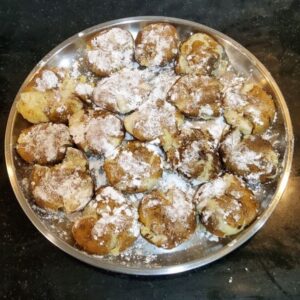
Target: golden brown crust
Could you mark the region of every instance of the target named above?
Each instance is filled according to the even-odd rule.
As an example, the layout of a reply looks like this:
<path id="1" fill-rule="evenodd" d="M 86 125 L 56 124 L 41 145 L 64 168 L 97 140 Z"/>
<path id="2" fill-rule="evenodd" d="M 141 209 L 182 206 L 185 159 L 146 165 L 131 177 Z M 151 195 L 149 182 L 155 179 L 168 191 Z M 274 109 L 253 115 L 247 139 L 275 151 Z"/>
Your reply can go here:
<path id="1" fill-rule="evenodd" d="M 239 92 L 226 94 L 224 100 L 224 116 L 227 122 L 234 127 L 239 129 L 242 133 L 247 134 L 261 134 L 267 130 L 271 125 L 274 119 L 276 112 L 276 110 L 274 102 L 270 95 L 267 94 L 260 86 L 256 85 L 245 85 Z M 235 101 L 235 99 L 239 99 L 239 101 Z"/>
<path id="2" fill-rule="evenodd" d="M 63 209 L 68 213 L 76 211 L 81 209 L 90 201 L 93 194 L 93 186 L 92 179 L 87 170 L 87 160 L 79 150 L 72 148 L 68 148 L 64 161 L 60 164 L 55 165 L 51 167 L 47 167 L 38 165 L 34 165 L 31 176 L 31 182 L 30 184 L 32 195 L 36 204 L 43 208 L 54 210 Z"/>
<path id="3" fill-rule="evenodd" d="M 243 137 L 241 133 L 237 130 L 235 130 L 227 135 L 221 145 L 220 150 L 224 164 L 229 171 L 248 180 L 255 180 L 264 183 L 273 179 L 277 175 L 278 167 L 278 153 L 273 148 L 270 142 L 261 138 L 260 136 L 249 136 Z"/>
<path id="4" fill-rule="evenodd" d="M 198 190 L 194 197 L 195 204 L 200 217 L 200 221 L 206 228 L 210 232 L 220 237 L 234 235 L 243 230 L 247 226 L 252 223 L 257 216 L 259 205 L 254 196 L 251 190 L 247 188 L 241 180 L 233 175 L 229 174 L 225 174 L 224 176 L 201 186 Z"/>
<path id="5" fill-rule="evenodd" d="M 204 181 L 212 179 L 217 176 L 220 171 L 220 162 L 218 153 L 212 145 L 213 140 L 200 129 L 192 128 L 183 128 L 180 133 L 166 140 L 164 135 L 162 141 L 163 147 L 167 154 L 167 158 L 174 170 L 178 170 L 184 175 L 189 178 L 195 179 L 199 181 Z"/>
<path id="6" fill-rule="evenodd" d="M 23 91 L 20 95 L 20 98 L 17 103 L 17 110 L 25 119 L 34 124 L 45 122 L 67 123 L 68 118 L 74 113 L 82 108 L 82 103 L 75 94 L 75 81 L 68 74 L 67 70 L 59 69 L 43 69 L 36 75 Z"/>
<path id="7" fill-rule="evenodd" d="M 177 189 L 171 189 L 164 193 L 160 191 L 154 191 L 144 197 L 140 203 L 139 210 L 139 219 L 142 224 L 141 233 L 148 241 L 159 247 L 170 249 L 175 247 L 182 243 L 189 238 L 191 234 L 195 231 L 196 225 L 195 215 L 192 203 L 191 204 L 184 193 Z"/>
<path id="8" fill-rule="evenodd" d="M 177 61 L 176 70 L 177 74 L 195 74 L 200 75 L 207 74 L 211 74 L 214 68 L 216 63 L 219 59 L 223 53 L 223 49 L 221 45 L 217 43 L 215 39 L 208 35 L 204 33 L 196 33 L 191 36 L 185 41 L 181 44 L 180 49 L 180 54 Z"/>
<path id="9" fill-rule="evenodd" d="M 137 193 L 151 190 L 158 180 L 162 175 L 161 159 L 159 155 L 158 155 L 141 143 L 136 141 L 130 141 L 119 149 L 118 153 L 112 158 L 105 160 L 103 167 L 108 180 L 111 185 L 124 192 L 131 193 Z"/>
<path id="10" fill-rule="evenodd" d="M 173 104 L 183 113 L 187 116 L 201 118 L 205 119 L 209 119 L 220 116 L 222 100 L 221 95 L 221 86 L 218 80 L 207 76 L 199 76 L 192 74 L 183 76 L 177 80 L 168 93 L 167 100 L 168 101 Z"/>
<path id="11" fill-rule="evenodd" d="M 256 85 L 247 93 L 247 95 L 251 100 L 250 102 L 253 106 L 258 107 L 261 113 L 260 115 L 260 119 L 258 122 L 251 112 L 251 110 L 247 112 L 252 121 L 254 125 L 253 132 L 251 133 L 255 134 L 259 134 L 262 133 L 268 129 L 272 123 L 274 119 L 276 112 L 276 110 L 274 102 L 270 95 L 265 92 L 262 88 Z"/>
<path id="12" fill-rule="evenodd" d="M 84 250 L 89 253 L 94 254 L 98 254 L 107 253 L 108 251 L 106 245 L 99 245 L 99 244 L 92 236 L 92 230 L 97 220 L 93 217 L 88 217 L 81 219 L 76 223 L 76 227 L 74 226 L 72 227 L 72 231 L 73 237 L 78 245 Z"/>
<path id="13" fill-rule="evenodd" d="M 38 124 L 22 130 L 17 142 L 16 149 L 18 153 L 22 158 L 24 160 L 29 163 L 37 163 L 42 165 L 51 163 L 60 162 L 64 158 L 66 151 L 67 147 L 72 145 L 71 137 L 67 126 L 63 124 L 44 123 L 42 124 Z"/>
<path id="14" fill-rule="evenodd" d="M 76 221 L 72 228 L 72 234 L 78 246 L 88 252 L 88 253 L 102 255 L 111 254 L 116 255 L 123 251 L 132 245 L 136 239 L 139 233 L 139 227 L 137 219 L 137 209 L 131 206 L 121 193 L 111 187 L 103 187 L 97 191 L 95 200 L 91 201 L 83 213 L 83 217 Z"/>
<path id="15" fill-rule="evenodd" d="M 170 62 L 176 57 L 178 50 L 178 45 L 179 41 L 177 32 L 176 28 L 172 25 L 167 23 L 153 23 L 155 24 L 150 24 L 144 27 L 138 34 L 135 41 L 136 48 L 135 49 L 135 58 L 140 65 L 145 66 L 160 66 Z"/>

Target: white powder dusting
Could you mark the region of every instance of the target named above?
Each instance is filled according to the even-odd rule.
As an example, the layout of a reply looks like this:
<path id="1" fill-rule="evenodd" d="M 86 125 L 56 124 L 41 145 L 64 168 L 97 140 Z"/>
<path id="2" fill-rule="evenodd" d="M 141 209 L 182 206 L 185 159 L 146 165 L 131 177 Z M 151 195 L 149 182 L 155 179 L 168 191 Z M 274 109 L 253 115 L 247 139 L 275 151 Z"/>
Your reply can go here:
<path id="1" fill-rule="evenodd" d="M 96 200 L 98 201 L 105 200 L 113 199 L 115 201 L 119 204 L 123 204 L 126 203 L 126 200 L 122 193 L 121 193 L 112 187 L 108 186 L 104 188 L 103 188 L 100 193 L 96 196 Z"/>
<path id="2" fill-rule="evenodd" d="M 125 140 L 127 141 L 134 140 L 134 137 L 126 131 L 124 139 Z"/>
<path id="3" fill-rule="evenodd" d="M 171 190 L 176 189 L 184 193 L 186 198 L 188 201 L 192 201 L 193 197 L 195 193 L 195 188 L 190 184 L 188 180 L 179 174 L 175 172 L 172 172 L 164 170 L 162 178 L 158 181 L 157 187 L 158 189 L 165 193 L 169 190 Z"/>
<path id="4" fill-rule="evenodd" d="M 208 104 L 201 106 L 199 110 L 199 116 L 208 115 L 206 116 L 211 116 L 213 115 L 213 111 L 210 105 Z"/>
<path id="5" fill-rule="evenodd" d="M 225 192 L 228 187 L 229 182 L 222 177 L 209 182 L 205 184 L 199 188 L 195 197 L 195 201 L 196 200 L 198 204 L 197 208 L 201 211 L 201 208 L 205 207 L 208 201 L 213 198 L 221 197 Z"/>
<path id="6" fill-rule="evenodd" d="M 53 71 L 47 70 L 46 70 L 42 72 L 42 76 L 41 77 L 36 79 L 36 89 L 43 92 L 43 91 L 51 89 L 58 87 L 59 81 L 58 77 L 56 75 Z"/>
<path id="7" fill-rule="evenodd" d="M 234 159 L 235 164 L 242 170 L 249 171 L 249 167 L 250 165 L 254 165 L 260 167 L 261 165 L 261 159 L 262 155 L 261 154 L 254 151 L 252 151 L 248 148 L 244 146 L 239 146 L 241 147 L 236 147 L 233 152 L 229 153 Z"/>
<path id="8" fill-rule="evenodd" d="M 132 152 L 126 151 L 122 151 L 118 159 L 118 161 L 120 166 L 124 171 L 124 172 L 132 178 L 132 184 L 136 186 L 140 186 L 141 183 L 143 178 L 151 176 L 150 175 L 150 173 L 151 165 L 139 159 L 132 154 Z"/>
<path id="9" fill-rule="evenodd" d="M 69 127 L 70 133 L 75 144 L 79 144 L 84 142 L 85 141 L 85 137 L 86 125 L 84 122 L 77 122 L 79 123 L 69 124 Z"/>
<path id="10" fill-rule="evenodd" d="M 80 67 L 80 62 L 78 60 L 74 60 L 72 63 L 72 66 L 70 74 L 73 79 L 75 79 L 79 78 L 79 77 L 81 74 L 80 69 L 79 71 Z"/>
<path id="11" fill-rule="evenodd" d="M 192 163 L 193 164 L 201 161 L 201 157 L 200 154 L 204 146 L 204 144 L 203 140 L 194 140 L 189 146 L 185 148 L 181 155 L 181 160 L 179 161 L 179 165 L 177 165 L 177 168 L 179 168 L 181 172 L 182 172 L 188 176 L 191 176 Z"/>
<path id="12" fill-rule="evenodd" d="M 31 127 L 29 131 L 20 135 L 18 139 L 18 145 L 24 147 L 26 152 L 33 156 L 34 161 L 37 161 L 41 163 L 51 162 L 56 160 L 60 154 L 66 152 L 66 147 L 72 144 L 69 131 L 66 125 L 60 124 L 55 124 L 49 123 L 47 124 L 38 124 Z"/>
<path id="13" fill-rule="evenodd" d="M 223 136 L 228 132 L 229 128 L 229 126 L 225 121 L 223 116 L 221 116 L 221 117 L 210 120 L 202 121 L 191 121 L 193 122 L 188 121 L 184 123 L 183 128 L 183 129 L 187 129 L 192 128 L 199 129 L 210 136 L 212 138 L 213 142 L 213 147 L 216 148 L 219 144 Z"/>
<path id="14" fill-rule="evenodd" d="M 117 70 L 126 66 L 131 65 L 132 61 L 134 47 L 134 43 L 131 34 L 127 31 L 120 28 L 112 28 L 112 29 L 102 32 L 91 41 L 92 50 L 87 50 L 87 57 L 90 64 L 95 66 L 98 70 L 109 73 Z"/>
<path id="15" fill-rule="evenodd" d="M 65 174 L 63 168 L 56 170 L 52 171 L 47 167 L 47 172 L 39 184 L 34 186 L 33 191 L 33 195 L 37 198 L 47 202 L 50 202 L 58 198 L 63 202 L 63 205 L 68 212 L 82 209 L 89 202 L 91 198 L 93 193 L 91 181 L 91 178 L 89 177 L 82 178 L 81 174 L 76 170 L 71 174 Z"/>
<path id="16" fill-rule="evenodd" d="M 122 124 L 120 120 L 116 117 L 112 115 L 108 115 L 104 117 L 91 118 L 87 124 L 85 130 L 86 134 L 85 135 L 86 140 L 91 148 L 100 153 L 104 153 L 105 156 L 109 156 L 113 152 L 116 147 L 114 140 L 115 138 L 119 138 L 123 136 L 122 128 Z"/>
<path id="17" fill-rule="evenodd" d="M 144 30 L 143 33 L 141 42 L 136 47 L 135 52 L 137 57 L 144 57 L 145 51 L 151 53 L 151 59 L 149 55 L 148 62 L 150 66 L 157 66 L 161 65 L 164 61 L 166 55 L 165 53 L 172 50 L 172 53 L 176 54 L 178 50 L 174 44 L 176 44 L 176 38 L 174 39 L 169 28 L 167 26 L 169 25 L 161 26 L 163 25 L 157 26 L 153 24 L 150 30 Z M 165 31 L 170 31 L 170 34 L 166 34 Z M 148 50 L 151 48 L 151 51 Z"/>
<path id="18" fill-rule="evenodd" d="M 164 207 L 165 212 L 169 219 L 173 222 L 178 222 L 182 223 L 186 222 L 188 217 L 193 213 L 193 205 L 192 203 L 180 189 L 174 188 L 172 191 L 173 194 L 172 201 L 171 205 L 168 205 Z"/>
<path id="19" fill-rule="evenodd" d="M 176 131 L 176 110 L 174 106 L 167 102 L 159 99 L 154 101 L 153 100 L 149 100 L 139 107 L 138 111 L 136 112 L 137 116 L 137 120 L 134 124 L 134 128 L 140 132 L 145 137 L 149 140 L 155 139 L 159 137 L 163 134 L 164 128 L 170 132 Z"/>
<path id="20" fill-rule="evenodd" d="M 151 90 L 151 87 L 144 78 L 143 71 L 137 70 L 124 69 L 120 71 L 113 74 L 109 77 L 103 79 L 99 81 L 95 89 L 94 88 L 93 99 L 94 103 L 100 107 L 105 108 L 119 112 L 123 113 L 127 113 L 135 109 L 141 105 L 147 98 Z"/>
<path id="21" fill-rule="evenodd" d="M 89 97 L 92 95 L 94 88 L 92 85 L 85 83 L 81 83 L 77 84 L 77 85 L 75 89 L 75 91 L 80 97 L 84 98 Z"/>
<path id="22" fill-rule="evenodd" d="M 262 167 L 261 162 L 262 164 L 262 154 L 256 151 L 249 149 L 243 142 L 241 133 L 236 129 L 225 138 L 223 147 L 224 147 L 226 154 L 224 157 L 224 161 L 232 161 L 240 170 L 249 171 L 249 166 L 252 165 L 256 166 L 260 169 Z"/>
<path id="23" fill-rule="evenodd" d="M 104 186 L 107 184 L 107 180 L 106 175 L 103 169 L 104 160 L 105 159 L 92 156 L 88 158 L 89 164 L 89 169 L 94 179 L 95 187 L 95 189 L 97 189 L 102 186 Z"/>
<path id="24" fill-rule="evenodd" d="M 111 156 L 115 149 L 120 143 L 124 135 L 122 123 L 120 119 L 115 116 L 111 114 L 98 115 L 93 113 L 90 110 L 88 114 L 83 114 L 82 116 L 78 121 L 77 119 L 71 122 L 70 127 L 70 132 L 76 144 L 87 144 L 85 148 L 86 151 L 91 150 L 99 154 L 103 154 L 106 156 Z"/>
<path id="25" fill-rule="evenodd" d="M 163 71 L 158 73 L 154 71 L 155 72 L 147 71 L 149 72 L 148 76 L 145 70 L 145 76 L 146 77 L 149 77 L 149 82 L 152 88 L 151 92 L 149 96 L 149 100 L 155 100 L 159 99 L 163 100 L 166 99 L 167 94 L 170 89 L 179 77 L 175 74 L 174 70 L 167 69 Z"/>
<path id="26" fill-rule="evenodd" d="M 227 91 L 225 92 L 224 103 L 226 107 L 236 108 L 245 106 L 247 103 L 245 97 L 244 97 L 240 94 L 237 92 Z"/>
<path id="27" fill-rule="evenodd" d="M 214 235 L 207 231 L 204 227 L 200 226 L 200 228 L 198 228 L 197 232 L 197 236 L 199 239 L 203 239 L 211 242 L 219 242 L 220 238 L 219 237 Z"/>
<path id="28" fill-rule="evenodd" d="M 158 155 L 162 158 L 161 163 L 162 163 L 161 165 L 163 168 L 163 159 L 165 159 L 165 154 L 161 147 L 158 147 L 160 146 L 154 143 L 151 143 L 152 141 L 150 142 L 145 144 L 146 148 L 150 151 L 153 152 Z M 156 140 L 155 140 L 154 141 L 158 141 Z"/>
<path id="29" fill-rule="evenodd" d="M 108 201 L 114 201 L 115 203 L 112 207 L 108 205 L 104 208 L 98 208 L 97 211 L 100 217 L 96 223 L 92 230 L 92 234 L 94 237 L 96 239 L 111 231 L 113 226 L 115 234 L 119 234 L 125 231 L 129 234 L 135 237 L 139 236 L 139 231 L 138 214 L 136 208 L 128 205 L 127 201 L 123 195 L 118 191 L 113 188 L 108 186 L 102 189 L 100 193 L 96 197 L 96 201 L 106 203 L 111 203 Z"/>
<path id="30" fill-rule="evenodd" d="M 251 105 L 250 105 L 245 109 L 246 113 L 250 114 L 250 115 L 252 118 L 254 123 L 258 124 L 259 125 L 264 125 L 264 123 L 261 118 L 261 114 L 262 112 L 258 109 L 255 107 Z"/>

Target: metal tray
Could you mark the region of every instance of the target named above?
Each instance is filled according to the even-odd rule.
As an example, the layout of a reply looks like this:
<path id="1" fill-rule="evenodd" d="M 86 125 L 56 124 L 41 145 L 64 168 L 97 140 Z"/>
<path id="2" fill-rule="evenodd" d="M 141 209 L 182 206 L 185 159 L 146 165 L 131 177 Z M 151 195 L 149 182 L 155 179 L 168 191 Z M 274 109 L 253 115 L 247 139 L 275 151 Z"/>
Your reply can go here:
<path id="1" fill-rule="evenodd" d="M 82 261 L 100 268 L 129 274 L 156 275 L 178 273 L 199 267 L 212 262 L 224 256 L 240 246 L 256 233 L 265 223 L 272 213 L 281 197 L 286 186 L 291 168 L 293 149 L 293 136 L 291 120 L 286 103 L 276 83 L 266 68 L 248 51 L 239 44 L 227 36 L 206 26 L 193 22 L 180 19 L 165 17 L 149 16 L 145 17 L 135 17 L 116 20 L 97 25 L 76 34 L 59 45 L 48 54 L 35 66 L 22 85 L 12 105 L 6 129 L 5 144 L 5 153 L 7 169 L 11 184 L 18 200 L 22 208 L 36 228 L 51 242 L 65 252 Z M 215 37 L 223 46 L 234 68 L 240 73 L 246 76 L 251 73 L 254 80 L 260 83 L 274 98 L 278 112 L 278 117 L 275 130 L 279 133 L 279 151 L 281 155 L 281 172 L 276 182 L 266 186 L 262 195 L 263 211 L 254 223 L 245 230 L 233 238 L 229 238 L 218 241 L 208 240 L 199 229 L 190 240 L 171 250 L 165 250 L 159 249 L 141 240 L 138 247 L 130 249 L 130 253 L 117 256 L 105 256 L 101 257 L 86 254 L 73 246 L 73 241 L 62 234 L 60 222 L 49 220 L 46 215 L 36 209 L 22 188 L 21 176 L 22 162 L 15 153 L 14 146 L 21 129 L 28 125 L 16 111 L 16 102 L 22 89 L 43 66 L 51 66 L 68 67 L 78 54 L 78 50 L 83 48 L 86 36 L 103 29 L 117 26 L 129 30 L 135 37 L 140 28 L 149 23 L 161 21 L 172 23 L 177 29 L 182 40 L 192 32 L 205 32 Z"/>

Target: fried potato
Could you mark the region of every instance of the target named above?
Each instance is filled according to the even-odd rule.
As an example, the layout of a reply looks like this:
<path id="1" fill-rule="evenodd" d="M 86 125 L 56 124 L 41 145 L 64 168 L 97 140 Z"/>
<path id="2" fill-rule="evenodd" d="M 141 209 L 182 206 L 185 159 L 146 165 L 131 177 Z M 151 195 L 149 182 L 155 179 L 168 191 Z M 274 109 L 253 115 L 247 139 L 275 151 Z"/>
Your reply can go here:
<path id="1" fill-rule="evenodd" d="M 248 180 L 259 181 L 263 183 L 267 182 L 275 178 L 278 172 L 279 155 L 273 148 L 270 142 L 257 135 L 243 137 L 239 130 L 235 130 L 226 136 L 221 144 L 220 150 L 223 162 L 229 171 Z"/>
<path id="2" fill-rule="evenodd" d="M 122 121 L 117 117 L 111 113 L 106 111 L 97 110 L 97 111 L 91 110 L 85 111 L 81 110 L 74 114 L 69 120 L 69 124 L 70 132 L 72 136 L 74 141 L 78 147 L 87 153 L 102 154 L 106 156 L 110 154 L 116 147 L 120 145 L 124 137 L 124 131 Z"/>
<path id="3" fill-rule="evenodd" d="M 241 179 L 231 174 L 225 174 L 225 175 L 203 185 L 199 188 L 194 197 L 194 201 L 196 205 L 197 212 L 199 213 L 201 222 L 206 228 L 210 232 L 220 237 L 224 237 L 237 234 L 254 221 L 257 216 L 259 208 L 259 204 L 255 198 L 253 192 L 245 186 Z"/>
<path id="4" fill-rule="evenodd" d="M 164 100 L 159 99 L 155 101 L 148 101 L 139 107 L 136 111 L 129 115 L 125 117 L 124 122 L 125 127 L 128 132 L 136 138 L 141 141 L 150 141 L 159 138 L 167 132 L 171 134 L 176 133 L 178 128 L 182 125 L 184 117 L 176 108 Z"/>
<path id="5" fill-rule="evenodd" d="M 75 86 L 75 80 L 73 80 L 65 70 L 49 70 L 45 69 L 38 73 L 28 85 L 21 94 L 16 106 L 17 110 L 25 119 L 34 124 L 45 122 L 49 122 L 66 123 L 69 116 L 82 108 L 83 104 L 74 94 Z"/>
<path id="6" fill-rule="evenodd" d="M 276 112 L 274 101 L 262 88 L 257 85 L 246 85 L 239 91 L 226 93 L 224 99 L 224 116 L 227 122 L 235 128 L 237 128 L 244 134 L 261 134 L 267 130 L 271 125 L 274 119 Z"/>
<path id="7" fill-rule="evenodd" d="M 96 198 L 89 203 L 83 213 L 83 217 L 76 221 L 72 228 L 72 234 L 78 246 L 91 254 L 105 255 L 110 254 L 117 255 L 132 245 L 138 236 L 139 232 L 138 216 L 137 209 L 129 203 L 129 201 L 119 192 L 110 186 L 106 186 L 97 191 Z"/>
<path id="8" fill-rule="evenodd" d="M 81 151 L 73 148 L 67 148 L 66 156 L 62 163 L 49 167 L 46 166 L 34 165 L 32 172 L 30 185 L 33 198 L 36 204 L 41 207 L 46 209 L 55 210 L 61 209 L 68 213 L 80 210 L 85 207 L 87 203 L 91 200 L 93 193 L 93 184 L 92 179 L 87 169 L 87 160 Z"/>
<path id="9" fill-rule="evenodd" d="M 130 32 L 120 28 L 117 27 L 105 30 L 104 30 L 94 35 L 87 40 L 86 58 L 88 66 L 92 72 L 99 76 L 107 76 L 126 67 L 131 65 L 133 59 L 134 49 L 134 41 Z"/>
<path id="10" fill-rule="evenodd" d="M 18 153 L 22 158 L 24 160 L 29 163 L 37 163 L 41 165 L 57 162 L 59 162 L 64 158 L 66 151 L 67 147 L 73 145 L 72 140 L 67 126 L 63 124 L 44 123 L 40 124 L 37 124 L 30 127 L 22 130 L 18 138 L 17 142 L 16 149 Z"/>
<path id="11" fill-rule="evenodd" d="M 179 41 L 177 32 L 176 28 L 172 25 L 167 23 L 154 23 L 145 26 L 138 34 L 135 43 L 135 58 L 140 65 L 148 67 L 153 66 L 159 66 L 164 65 L 172 61 L 176 56 L 178 52 L 178 47 Z"/>
<path id="12" fill-rule="evenodd" d="M 140 203 L 139 210 L 139 219 L 142 225 L 141 228 L 141 233 L 143 237 L 156 246 L 168 249 L 174 248 L 188 239 L 195 230 L 196 224 L 195 214 L 193 205 L 182 191 L 176 188 L 173 188 L 165 192 L 156 190 L 144 196 L 144 197 Z"/>
<path id="13" fill-rule="evenodd" d="M 176 135 L 163 136 L 162 143 L 164 149 L 167 155 L 167 158 L 173 169 L 178 171 L 188 178 L 203 182 L 212 179 L 217 176 L 220 171 L 220 162 L 218 153 L 213 146 L 213 140 L 201 130 L 196 128 L 187 128 L 182 128 L 180 133 Z"/>
<path id="14" fill-rule="evenodd" d="M 215 67 L 219 59 L 223 54 L 224 51 L 221 45 L 214 39 L 210 36 L 204 33 L 196 33 L 191 36 L 184 42 L 180 46 L 180 52 L 176 67 L 176 72 L 179 74 L 193 74 L 202 75 L 211 74 Z"/>
<path id="15" fill-rule="evenodd" d="M 123 192 L 130 193 L 135 193 L 144 192 L 152 189 L 162 175 L 162 162 L 159 155 L 142 143 L 135 141 L 130 141 L 119 149 L 116 155 L 105 160 L 103 167 L 108 180 L 111 185 Z"/>
<path id="16" fill-rule="evenodd" d="M 125 114 L 130 112 L 138 108 L 142 103 L 146 101 L 149 94 L 151 90 L 151 86 L 144 77 L 143 71 L 137 70 L 133 70 L 125 69 L 111 75 L 111 76 L 103 79 L 98 82 L 93 92 L 92 99 L 94 103 L 102 109 L 108 110 L 113 112 Z"/>
<path id="17" fill-rule="evenodd" d="M 189 117 L 192 117 L 204 119 L 209 119 L 220 116 L 221 112 L 222 103 L 221 90 L 221 86 L 218 80 L 211 77 L 205 76 L 198 76 L 193 74 L 191 75 L 185 75 L 178 79 L 168 92 L 167 101 L 173 104 L 184 114 Z"/>

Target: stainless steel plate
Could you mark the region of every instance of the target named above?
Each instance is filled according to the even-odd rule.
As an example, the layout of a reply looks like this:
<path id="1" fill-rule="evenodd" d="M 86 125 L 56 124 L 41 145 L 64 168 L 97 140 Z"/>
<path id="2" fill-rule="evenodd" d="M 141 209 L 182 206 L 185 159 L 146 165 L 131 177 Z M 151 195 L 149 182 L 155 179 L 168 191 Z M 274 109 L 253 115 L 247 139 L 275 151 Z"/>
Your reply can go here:
<path id="1" fill-rule="evenodd" d="M 229 37 L 213 29 L 197 23 L 180 19 L 164 17 L 134 17 L 110 21 L 87 29 L 71 37 L 59 45 L 43 58 L 35 67 L 25 80 L 16 97 L 11 109 L 7 125 L 5 141 L 5 151 L 7 168 L 12 187 L 19 202 L 24 211 L 35 226 L 45 237 L 62 250 L 80 260 L 100 268 L 130 274 L 155 275 L 177 273 L 200 267 L 221 258 L 241 245 L 257 232 L 265 223 L 275 208 L 282 195 L 287 183 L 291 167 L 293 148 L 293 134 L 290 116 L 284 99 L 276 83 L 265 67 L 248 51 Z M 20 130 L 28 125 L 16 111 L 16 102 L 22 89 L 42 67 L 47 66 L 70 67 L 73 59 L 77 57 L 79 51 L 83 48 L 85 37 L 102 29 L 118 26 L 130 31 L 135 37 L 140 28 L 149 23 L 163 21 L 171 23 L 176 26 L 182 40 L 192 32 L 200 31 L 208 33 L 215 37 L 223 46 L 234 68 L 240 73 L 246 76 L 251 73 L 254 80 L 263 84 L 266 90 L 271 93 L 277 106 L 278 114 L 275 131 L 279 133 L 279 138 L 278 150 L 281 155 L 281 174 L 276 182 L 265 187 L 262 197 L 263 211 L 257 220 L 245 230 L 232 239 L 227 239 L 217 242 L 203 237 L 203 232 L 198 230 L 191 240 L 172 250 L 164 250 L 158 249 L 146 242 L 140 241 L 139 246 L 132 249 L 126 254 L 115 257 L 111 256 L 99 257 L 86 254 L 74 247 L 72 239 L 64 235 L 59 221 L 51 220 L 45 215 L 34 207 L 24 191 L 21 178 L 22 163 L 15 153 L 14 146 Z"/>

